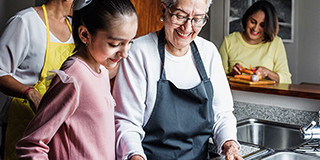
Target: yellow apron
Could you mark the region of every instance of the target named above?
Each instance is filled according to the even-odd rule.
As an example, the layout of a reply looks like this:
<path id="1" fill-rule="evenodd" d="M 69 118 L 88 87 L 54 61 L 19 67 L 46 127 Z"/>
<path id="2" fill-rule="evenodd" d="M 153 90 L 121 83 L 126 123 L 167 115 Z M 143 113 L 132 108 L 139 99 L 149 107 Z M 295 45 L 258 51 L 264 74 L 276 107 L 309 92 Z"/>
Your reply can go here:
<path id="1" fill-rule="evenodd" d="M 29 123 L 31 121 L 35 114 L 32 110 L 28 101 L 25 99 L 14 97 L 11 102 L 8 113 L 7 131 L 6 132 L 5 147 L 4 160 L 10 160 L 17 159 L 16 153 L 15 146 L 18 140 L 22 138 L 24 131 Z M 46 27 L 47 39 L 45 58 L 44 64 L 40 76 L 39 81 L 35 84 L 34 88 L 39 91 L 42 96 L 46 92 L 50 84 L 51 80 L 46 79 L 48 71 L 55 69 L 59 69 L 62 64 L 67 58 L 73 54 L 74 45 L 73 43 L 65 44 L 50 42 L 50 34 L 47 13 L 45 6 L 46 5 L 42 5 L 42 9 L 43 9 Z M 67 18 L 66 19 L 67 23 L 71 32 L 72 32 L 71 27 Z"/>

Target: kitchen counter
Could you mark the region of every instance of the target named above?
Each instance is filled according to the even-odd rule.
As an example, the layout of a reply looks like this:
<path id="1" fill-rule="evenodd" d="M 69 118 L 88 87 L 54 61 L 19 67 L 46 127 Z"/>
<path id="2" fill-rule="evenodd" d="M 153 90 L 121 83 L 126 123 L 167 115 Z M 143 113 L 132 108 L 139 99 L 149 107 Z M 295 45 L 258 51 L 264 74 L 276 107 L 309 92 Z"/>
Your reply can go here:
<path id="1" fill-rule="evenodd" d="M 256 85 L 251 85 L 234 82 L 229 82 L 230 86 L 232 90 L 237 90 L 254 92 L 270 94 L 288 96 L 298 97 L 303 98 L 316 99 L 320 99 L 320 85 L 304 84 L 299 84 L 301 85 L 295 84 L 284 84 L 260 85 L 254 84 Z"/>

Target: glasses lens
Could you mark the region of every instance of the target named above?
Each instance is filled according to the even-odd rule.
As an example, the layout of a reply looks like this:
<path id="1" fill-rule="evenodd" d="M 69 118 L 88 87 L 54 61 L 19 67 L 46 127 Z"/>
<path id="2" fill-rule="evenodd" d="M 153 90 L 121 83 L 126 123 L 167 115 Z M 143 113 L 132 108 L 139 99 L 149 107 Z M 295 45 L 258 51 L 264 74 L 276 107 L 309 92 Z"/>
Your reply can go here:
<path id="1" fill-rule="evenodd" d="M 185 23 L 187 18 L 183 16 L 179 15 L 174 15 L 170 18 L 172 19 L 172 23 L 179 25 L 181 25 Z"/>
<path id="2" fill-rule="evenodd" d="M 207 21 L 206 18 L 196 18 L 192 19 L 192 26 L 198 28 L 199 28 L 205 25 Z"/>
<path id="3" fill-rule="evenodd" d="M 187 21 L 190 18 L 177 14 L 172 14 L 170 10 L 168 10 L 171 17 L 171 20 L 173 24 L 180 25 L 184 25 Z M 191 21 L 192 26 L 196 28 L 200 28 L 205 25 L 207 21 L 207 17 L 203 17 L 205 18 L 193 18 Z"/>

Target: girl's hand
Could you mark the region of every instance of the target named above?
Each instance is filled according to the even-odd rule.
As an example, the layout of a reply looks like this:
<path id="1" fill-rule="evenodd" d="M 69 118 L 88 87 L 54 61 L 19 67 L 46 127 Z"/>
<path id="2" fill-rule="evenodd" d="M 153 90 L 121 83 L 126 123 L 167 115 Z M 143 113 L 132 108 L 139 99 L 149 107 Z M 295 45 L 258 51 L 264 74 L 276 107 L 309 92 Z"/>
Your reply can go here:
<path id="1" fill-rule="evenodd" d="M 242 156 L 239 153 L 238 147 L 235 141 L 231 140 L 230 141 L 226 141 L 223 145 L 223 152 L 225 155 L 225 160 L 243 160 Z"/>

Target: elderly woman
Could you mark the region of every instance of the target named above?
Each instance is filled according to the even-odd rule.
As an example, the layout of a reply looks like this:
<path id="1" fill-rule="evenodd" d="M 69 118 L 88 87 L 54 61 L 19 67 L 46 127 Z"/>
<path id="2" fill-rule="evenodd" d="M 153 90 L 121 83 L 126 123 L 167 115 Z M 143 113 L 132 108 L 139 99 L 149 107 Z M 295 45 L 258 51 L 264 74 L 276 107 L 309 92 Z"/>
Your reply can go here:
<path id="1" fill-rule="evenodd" d="M 226 74 L 232 76 L 237 74 L 241 74 L 241 67 L 249 68 L 252 65 L 254 70 L 261 73 L 262 78 L 270 79 L 278 83 L 291 83 L 291 75 L 289 70 L 285 48 L 281 38 L 277 36 L 279 29 L 277 12 L 272 4 L 267 1 L 258 1 L 248 8 L 242 18 L 243 32 L 235 32 L 225 37 L 219 49 L 222 58 L 223 64 Z"/>
<path id="2" fill-rule="evenodd" d="M 206 23 L 208 18 L 207 13 L 211 0 L 162 0 L 161 6 L 162 12 L 161 20 L 164 24 L 163 30 L 135 39 L 127 58 L 121 62 L 117 77 L 115 82 L 113 95 L 117 105 L 115 109 L 116 132 L 117 140 L 116 146 L 118 159 L 129 159 L 133 160 L 140 159 L 209 159 L 208 150 L 208 140 L 211 135 L 218 147 L 218 152 L 226 155 L 226 159 L 242 159 L 238 152 L 239 144 L 236 139 L 236 120 L 233 114 L 233 102 L 230 90 L 218 51 L 214 44 L 202 38 L 197 36 L 201 29 Z"/>
<path id="3" fill-rule="evenodd" d="M 5 142 L 5 159 L 16 159 L 15 144 L 21 137 L 27 125 L 34 116 L 34 111 L 36 111 L 43 94 L 46 92 L 49 83 L 45 78 L 49 70 L 55 69 L 59 69 L 61 65 L 68 56 L 72 55 L 74 47 L 74 43 L 71 32 L 70 20 L 67 16 L 72 15 L 72 4 L 74 0 L 48 0 L 45 5 L 37 7 L 30 7 L 19 12 L 9 20 L 9 23 L 0 40 L 0 91 L 12 97 L 5 107 L 9 107 L 8 120 L 8 124 Z M 2 120 L 7 120 L 3 116 Z"/>

